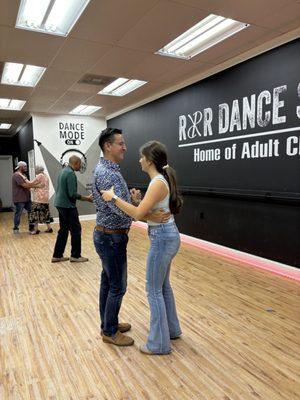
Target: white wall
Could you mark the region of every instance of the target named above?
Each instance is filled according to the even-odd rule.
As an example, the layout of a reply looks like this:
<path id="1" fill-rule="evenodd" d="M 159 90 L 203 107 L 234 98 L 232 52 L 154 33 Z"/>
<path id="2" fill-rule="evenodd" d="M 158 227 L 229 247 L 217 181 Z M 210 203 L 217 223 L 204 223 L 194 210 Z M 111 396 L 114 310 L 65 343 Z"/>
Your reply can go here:
<path id="1" fill-rule="evenodd" d="M 57 176 L 61 169 L 60 161 L 67 162 L 70 156 L 74 154 L 80 156 L 82 155 L 77 152 L 70 152 L 71 149 L 80 151 L 84 154 L 87 160 L 87 168 L 84 174 L 77 173 L 79 188 L 79 193 L 86 194 L 85 188 L 91 184 L 92 178 L 92 172 L 100 156 L 100 149 L 98 145 L 98 138 L 101 131 L 107 127 L 106 120 L 102 118 L 96 118 L 88 116 L 58 115 L 44 114 L 32 114 L 33 126 L 33 136 L 34 140 L 40 142 L 40 146 L 36 141 L 34 146 L 35 152 L 35 159 L 36 165 L 43 165 L 46 173 L 50 176 L 50 198 L 54 196 L 55 191 Z M 82 208 L 81 213 L 90 213 L 85 204 L 85 207 L 81 201 L 78 209 Z M 62 159 L 63 152 L 68 151 Z"/>

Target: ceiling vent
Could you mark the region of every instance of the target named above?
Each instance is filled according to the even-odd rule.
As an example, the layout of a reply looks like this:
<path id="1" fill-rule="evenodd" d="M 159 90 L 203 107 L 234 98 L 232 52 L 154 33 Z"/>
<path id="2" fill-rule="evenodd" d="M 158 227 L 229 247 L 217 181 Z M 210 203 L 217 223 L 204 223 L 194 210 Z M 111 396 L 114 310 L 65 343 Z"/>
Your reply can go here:
<path id="1" fill-rule="evenodd" d="M 114 77 L 110 77 L 99 75 L 89 74 L 85 74 L 77 83 L 86 84 L 98 86 L 105 86 L 117 79 Z"/>

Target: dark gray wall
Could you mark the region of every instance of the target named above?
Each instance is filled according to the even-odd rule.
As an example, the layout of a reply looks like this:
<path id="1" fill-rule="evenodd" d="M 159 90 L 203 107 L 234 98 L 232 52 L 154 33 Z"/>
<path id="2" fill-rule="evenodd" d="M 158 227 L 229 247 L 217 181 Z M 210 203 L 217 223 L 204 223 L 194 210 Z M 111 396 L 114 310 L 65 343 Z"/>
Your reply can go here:
<path id="1" fill-rule="evenodd" d="M 32 119 L 30 119 L 23 128 L 19 131 L 18 136 L 19 145 L 20 151 L 20 160 L 24 161 L 28 163 L 28 151 L 32 150 L 34 149 L 33 134 Z"/>
<path id="2" fill-rule="evenodd" d="M 0 155 L 10 155 L 14 157 L 19 157 L 20 155 L 19 143 L 18 139 L 18 135 L 16 135 L 11 138 L 6 138 L 0 137 Z"/>
<path id="3" fill-rule="evenodd" d="M 177 170 L 179 185 L 184 195 L 185 203 L 182 213 L 177 219 L 180 231 L 189 235 L 281 262 L 300 267 L 300 152 L 292 156 L 288 155 L 286 150 L 289 136 L 300 142 L 300 73 L 300 40 L 296 40 L 193 85 L 108 121 L 108 126 L 123 129 L 128 149 L 126 158 L 122 165 L 123 174 L 130 186 L 145 187 L 147 181 L 138 164 L 138 149 L 146 141 L 155 139 L 165 143 L 169 150 L 169 163 Z M 262 108 L 255 107 L 255 126 L 251 126 L 248 120 L 246 128 L 238 129 L 238 123 L 234 124 L 233 131 L 220 134 L 218 123 L 218 111 L 220 103 L 228 103 L 232 113 L 234 100 L 238 99 L 240 112 L 244 96 L 250 100 L 254 93 L 256 102 L 262 92 L 271 94 L 270 105 L 266 99 L 262 102 Z M 269 140 L 278 141 L 278 153 L 265 157 L 242 159 L 241 154 L 246 142 L 251 146 L 258 142 L 267 144 Z M 201 111 L 203 116 L 205 108 L 210 108 L 213 114 L 213 119 L 211 125 L 213 134 L 205 136 L 202 122 L 197 125 L 198 131 L 193 129 L 194 112 Z M 200 150 L 220 149 L 222 157 L 219 161 L 209 162 L 195 162 L 193 156 L 196 147 Z M 190 133 L 185 140 L 179 141 L 179 118 L 183 114 L 187 119 L 187 129 Z M 226 160 L 224 156 L 226 148 L 236 143 L 236 159 Z M 258 115 L 261 109 L 263 118 L 271 117 L 268 123 L 258 125 Z M 274 94 L 278 87 L 284 87 L 277 100 L 277 107 Z M 279 118 L 273 119 L 274 109 Z M 191 146 L 178 147 L 183 144 L 191 144 Z M 227 141 L 219 141 L 224 138 L 231 139 Z M 283 115 L 286 121 L 279 120 Z M 213 140 L 217 142 L 204 143 Z"/>
<path id="4" fill-rule="evenodd" d="M 19 161 L 23 161 L 28 162 L 28 151 L 34 149 L 33 136 L 32 119 L 30 119 L 22 129 L 16 134 L 10 138 L 6 138 L 0 137 L 0 155 L 12 155 L 13 158 L 18 157 Z"/>

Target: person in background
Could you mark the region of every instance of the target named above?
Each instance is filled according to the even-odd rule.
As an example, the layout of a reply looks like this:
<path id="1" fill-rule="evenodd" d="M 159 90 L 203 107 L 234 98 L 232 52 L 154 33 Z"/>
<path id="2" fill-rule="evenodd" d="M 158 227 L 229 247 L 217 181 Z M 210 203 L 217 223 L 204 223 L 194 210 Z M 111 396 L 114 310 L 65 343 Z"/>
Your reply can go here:
<path id="1" fill-rule="evenodd" d="M 125 213 L 136 220 L 143 219 L 150 212 L 160 208 L 172 214 L 167 221 L 158 223 L 148 220 L 148 230 L 150 241 L 150 248 L 147 260 L 146 283 L 146 288 L 150 309 L 150 330 L 146 344 L 140 346 L 140 352 L 148 354 L 167 354 L 171 352 L 171 344 L 170 339 L 180 338 L 181 330 L 176 310 L 175 300 L 169 279 L 171 263 L 178 251 L 180 244 L 180 236 L 173 215 L 181 210 L 182 199 L 177 190 L 175 172 L 168 164 L 166 147 L 158 141 L 151 141 L 142 146 L 140 162 L 142 170 L 148 174 L 151 180 L 144 198 L 137 207 L 115 194 L 114 187 L 101 191 L 104 200 L 110 204 L 112 203 Z"/>
<path id="2" fill-rule="evenodd" d="M 30 223 L 34 225 L 34 228 L 31 232 L 32 235 L 41 233 L 38 228 L 38 224 L 46 224 L 47 228 L 45 231 L 47 233 L 52 233 L 53 231 L 50 225 L 51 221 L 49 206 L 49 180 L 48 176 L 44 172 L 44 167 L 37 165 L 35 169 L 36 175 L 35 179 L 32 180 L 31 183 L 37 185 L 33 190 L 33 196 L 32 209 L 29 218 Z"/>
<path id="3" fill-rule="evenodd" d="M 19 161 L 12 176 L 12 194 L 13 200 L 15 207 L 13 232 L 16 234 L 19 233 L 19 227 L 22 213 L 24 208 L 27 211 L 28 215 L 29 233 L 34 229 L 34 225 L 30 221 L 30 214 L 32 206 L 30 194 L 30 188 L 37 186 L 28 180 L 26 175 L 27 169 L 27 163 L 23 161 Z"/>
<path id="4" fill-rule="evenodd" d="M 69 260 L 69 257 L 64 257 L 64 253 L 69 233 L 71 234 L 71 253 L 70 262 L 85 262 L 89 259 L 81 256 L 81 225 L 79 219 L 78 211 L 76 205 L 76 200 L 87 201 L 92 202 L 92 195 L 88 196 L 84 196 L 77 193 L 77 178 L 75 172 L 80 170 L 81 166 L 81 159 L 74 155 L 69 158 L 69 163 L 67 167 L 63 168 L 58 177 L 57 187 L 54 204 L 58 211 L 60 228 L 57 237 L 53 255 L 51 262 L 60 262 Z"/>

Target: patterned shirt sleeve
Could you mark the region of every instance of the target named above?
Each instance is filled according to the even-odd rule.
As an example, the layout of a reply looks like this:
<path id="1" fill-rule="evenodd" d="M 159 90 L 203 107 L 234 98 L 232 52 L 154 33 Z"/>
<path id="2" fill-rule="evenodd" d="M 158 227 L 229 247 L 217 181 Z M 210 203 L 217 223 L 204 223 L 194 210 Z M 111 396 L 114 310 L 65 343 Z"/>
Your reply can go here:
<path id="1" fill-rule="evenodd" d="M 124 183 L 120 178 L 117 173 L 113 173 L 109 175 L 104 175 L 96 174 L 94 184 L 93 197 L 96 207 L 101 206 L 101 203 L 105 203 L 103 199 L 100 192 L 102 190 L 109 190 L 113 185 L 115 194 L 126 201 L 129 200 L 124 198 Z M 116 205 L 111 202 L 106 202 L 106 206 L 108 206 L 112 213 L 122 217 L 127 216 L 124 212 L 119 209 Z"/>

